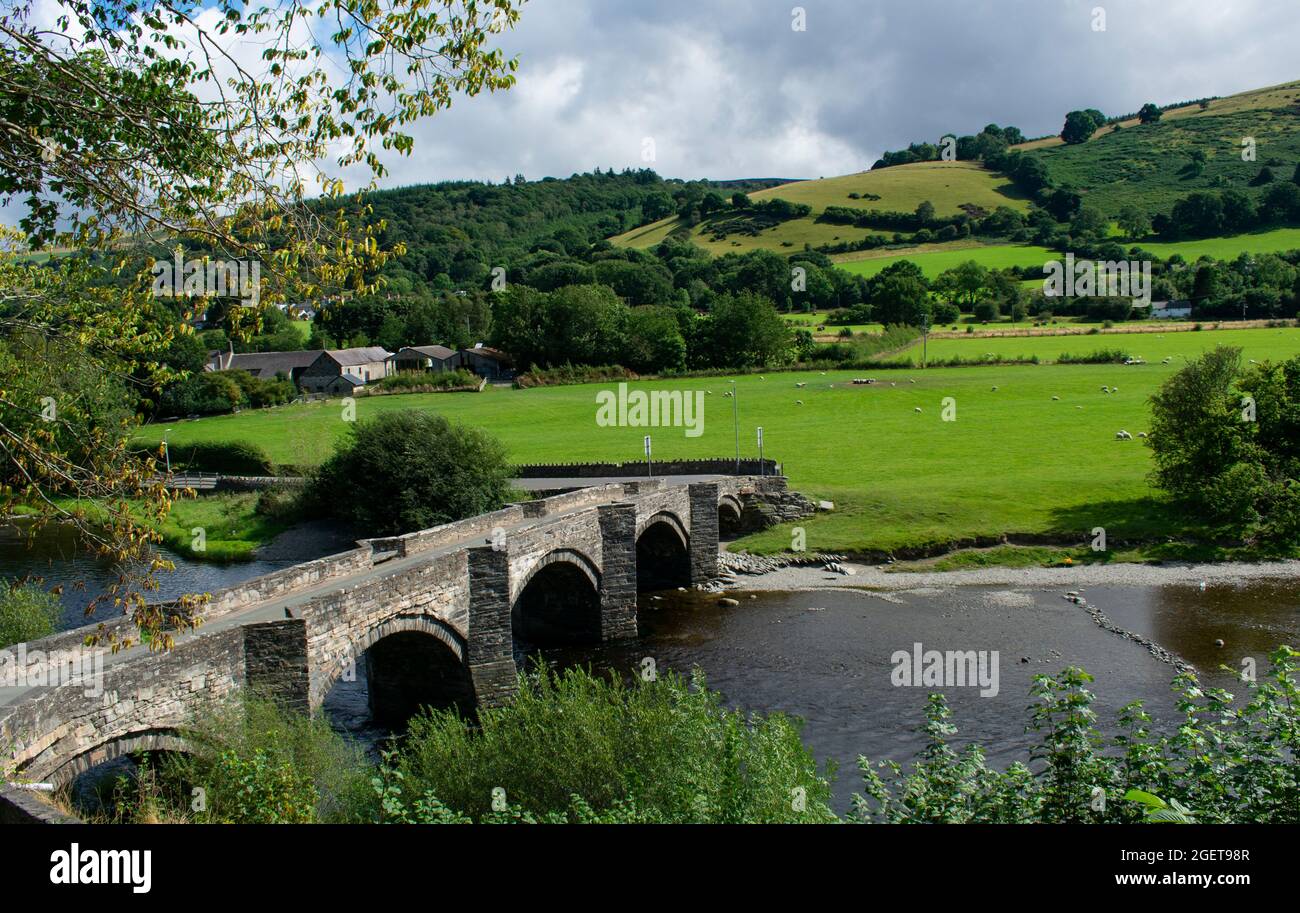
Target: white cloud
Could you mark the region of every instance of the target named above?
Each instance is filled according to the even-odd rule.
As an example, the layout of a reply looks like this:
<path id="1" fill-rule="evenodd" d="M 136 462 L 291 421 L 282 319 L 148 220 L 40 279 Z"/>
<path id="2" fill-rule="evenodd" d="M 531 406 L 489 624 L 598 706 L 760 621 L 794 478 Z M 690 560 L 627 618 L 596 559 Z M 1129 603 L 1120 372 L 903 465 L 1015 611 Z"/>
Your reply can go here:
<path id="1" fill-rule="evenodd" d="M 1300 26 L 1292 5 L 1274 0 L 1127 0 L 1123 4 L 1089 0 L 803 0 L 808 30 L 793 33 L 789 0 L 534 0 L 524 5 L 519 25 L 500 39 L 505 52 L 521 57 L 517 86 L 507 92 L 456 99 L 451 109 L 410 127 L 417 141 L 412 156 L 385 155 L 388 186 L 454 179 L 500 180 L 521 172 L 531 179 L 609 167 L 642 167 L 643 138 L 654 138 L 657 172 L 674 178 L 814 177 L 865 169 L 884 151 L 952 132 L 976 132 L 989 121 L 1019 126 L 1028 136 L 1055 133 L 1070 108 L 1095 107 L 1112 114 L 1134 111 L 1146 101 L 1167 102 L 1235 92 L 1300 78 L 1294 61 Z M 1107 7 L 1107 31 L 1092 31 L 1092 8 Z M 369 176 L 354 169 L 345 176 L 353 187 Z M 255 56 L 256 47 L 235 48 L 241 61 Z"/>

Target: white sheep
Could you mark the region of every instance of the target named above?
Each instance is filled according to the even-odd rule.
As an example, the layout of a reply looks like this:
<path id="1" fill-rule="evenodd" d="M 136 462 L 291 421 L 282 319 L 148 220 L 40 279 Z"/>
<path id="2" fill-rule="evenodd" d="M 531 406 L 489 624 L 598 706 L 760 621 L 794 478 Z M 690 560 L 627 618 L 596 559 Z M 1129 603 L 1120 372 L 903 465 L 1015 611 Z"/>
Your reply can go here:
<path id="1" fill-rule="evenodd" d="M 992 392 L 997 392 L 998 388 L 998 386 L 994 385 L 991 389 Z"/>
<path id="2" fill-rule="evenodd" d="M 919 407 L 914 407 L 914 412 L 918 413 L 922 413 L 922 408 L 918 406 Z"/>
<path id="3" fill-rule="evenodd" d="M 1138 435 L 1139 438 L 1148 438 L 1148 434 L 1145 432 L 1139 432 Z"/>
<path id="4" fill-rule="evenodd" d="M 802 400 L 796 400 L 794 404 L 802 406 L 804 404 Z"/>
<path id="5" fill-rule="evenodd" d="M 1051 399 L 1054 401 L 1059 401 L 1060 397 L 1056 395 L 1053 395 Z"/>
<path id="6" fill-rule="evenodd" d="M 804 388 L 807 384 L 803 382 L 800 382 L 795 384 L 796 388 Z"/>
<path id="7" fill-rule="evenodd" d="M 1132 440 L 1132 435 L 1125 430 L 1121 430 L 1116 433 L 1116 440 Z"/>

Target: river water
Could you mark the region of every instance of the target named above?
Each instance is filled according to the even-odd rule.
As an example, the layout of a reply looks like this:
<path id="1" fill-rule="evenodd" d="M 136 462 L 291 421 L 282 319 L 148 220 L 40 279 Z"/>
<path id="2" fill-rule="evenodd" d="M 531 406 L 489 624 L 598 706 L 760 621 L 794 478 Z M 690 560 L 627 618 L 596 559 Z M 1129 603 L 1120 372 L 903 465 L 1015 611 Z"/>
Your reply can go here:
<path id="1" fill-rule="evenodd" d="M 923 744 L 918 731 L 928 693 L 941 689 L 948 697 L 961 742 L 974 738 L 985 746 L 990 763 L 1000 766 L 1026 758 L 1034 737 L 1025 733 L 1032 677 L 1076 664 L 1092 674 L 1098 719 L 1109 728 L 1121 706 L 1140 698 L 1157 721 L 1169 720 L 1175 708 L 1170 684 L 1176 670 L 1140 644 L 1099 627 L 1083 608 L 1063 598 L 1068 587 L 944 586 L 897 591 L 841 589 L 739 594 L 739 606 L 721 606 L 716 595 L 680 591 L 640 597 L 640 638 L 630 642 L 541 652 L 549 662 L 633 674 L 652 659 L 656 668 L 684 672 L 699 667 L 730 704 L 755 712 L 783 712 L 805 720 L 804 739 L 819 760 L 837 764 L 836 805 L 843 809 L 860 786 L 855 759 L 909 761 Z M 1268 653 L 1282 643 L 1300 645 L 1300 579 L 1256 579 L 1234 583 L 1092 586 L 1082 592 L 1118 626 L 1155 641 L 1194 665 L 1207 683 L 1242 690 L 1233 673 L 1249 657 L 1264 671 Z M 33 550 L 0 542 L 0 577 L 44 576 L 48 584 L 85 581 L 85 588 L 65 591 L 66 626 L 84 623 L 81 606 L 116 577 L 110 565 L 78 554 L 73 541 L 51 533 Z M 347 547 L 347 538 L 320 529 L 295 532 L 256 561 L 226 566 L 177 560 L 177 572 L 163 576 L 160 597 L 210 590 Z M 896 686 L 894 654 L 914 650 L 987 651 L 997 686 Z M 334 689 L 325 708 L 336 724 L 369 742 L 384 734 L 369 725 L 364 676 Z"/>

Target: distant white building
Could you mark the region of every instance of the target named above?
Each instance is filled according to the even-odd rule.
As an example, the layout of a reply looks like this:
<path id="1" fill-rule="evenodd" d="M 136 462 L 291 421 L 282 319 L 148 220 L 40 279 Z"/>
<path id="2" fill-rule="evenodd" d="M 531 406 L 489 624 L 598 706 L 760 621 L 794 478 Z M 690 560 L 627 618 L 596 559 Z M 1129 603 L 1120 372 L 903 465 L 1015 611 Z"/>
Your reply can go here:
<path id="1" fill-rule="evenodd" d="M 1190 301 L 1180 300 L 1171 300 L 1167 301 L 1152 301 L 1150 317 L 1154 319 L 1174 319 L 1189 318 L 1192 313 L 1192 307 Z"/>

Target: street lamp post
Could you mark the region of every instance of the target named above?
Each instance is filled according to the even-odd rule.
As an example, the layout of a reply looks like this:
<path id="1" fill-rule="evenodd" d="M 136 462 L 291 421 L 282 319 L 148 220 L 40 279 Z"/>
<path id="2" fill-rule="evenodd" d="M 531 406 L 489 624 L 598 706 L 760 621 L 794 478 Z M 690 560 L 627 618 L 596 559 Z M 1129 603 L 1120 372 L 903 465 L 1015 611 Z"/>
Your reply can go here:
<path id="1" fill-rule="evenodd" d="M 728 382 L 732 385 L 733 413 L 733 418 L 735 438 L 735 475 L 740 476 L 740 458 L 739 435 L 737 391 L 736 381 L 733 380 Z"/>

